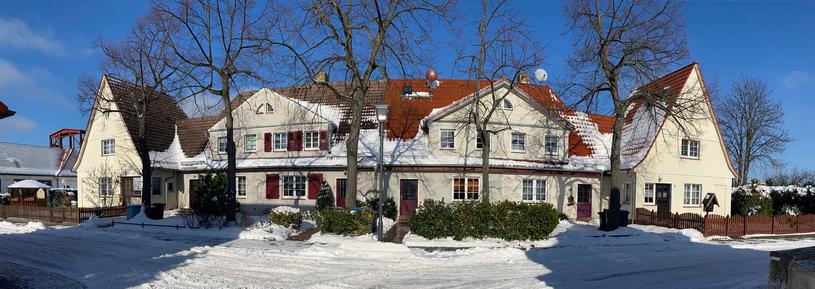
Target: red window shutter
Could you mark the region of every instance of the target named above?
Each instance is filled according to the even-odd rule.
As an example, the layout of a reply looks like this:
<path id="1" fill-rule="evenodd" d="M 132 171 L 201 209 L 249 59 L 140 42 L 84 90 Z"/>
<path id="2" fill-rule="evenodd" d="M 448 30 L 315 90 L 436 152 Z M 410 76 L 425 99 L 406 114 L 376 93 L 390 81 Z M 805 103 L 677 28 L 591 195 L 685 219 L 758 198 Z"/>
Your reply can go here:
<path id="1" fill-rule="evenodd" d="M 321 132 L 320 130 L 320 135 L 319 146 L 320 150 L 328 150 L 328 135 L 326 130 L 322 130 Z"/>
<path id="2" fill-rule="evenodd" d="M 271 152 L 272 144 L 272 134 L 270 133 L 265 133 L 264 136 L 264 151 L 267 152 Z"/>
<path id="3" fill-rule="evenodd" d="M 296 146 L 297 141 L 296 138 L 296 131 L 289 131 L 287 137 L 287 150 L 290 151 L 296 151 L 298 150 Z"/>
<path id="4" fill-rule="evenodd" d="M 268 174 L 266 177 L 266 198 L 269 199 L 278 199 L 279 197 L 279 175 L 277 174 Z"/>
<path id="5" fill-rule="evenodd" d="M 295 134 L 296 144 L 295 146 L 297 151 L 302 151 L 303 149 L 303 143 L 302 145 L 303 137 L 303 131 L 296 131 Z"/>
<path id="6" fill-rule="evenodd" d="M 317 197 L 321 188 L 322 181 L 323 179 L 322 174 L 308 174 L 307 176 L 308 182 L 307 195 L 308 199 L 317 199 Z"/>

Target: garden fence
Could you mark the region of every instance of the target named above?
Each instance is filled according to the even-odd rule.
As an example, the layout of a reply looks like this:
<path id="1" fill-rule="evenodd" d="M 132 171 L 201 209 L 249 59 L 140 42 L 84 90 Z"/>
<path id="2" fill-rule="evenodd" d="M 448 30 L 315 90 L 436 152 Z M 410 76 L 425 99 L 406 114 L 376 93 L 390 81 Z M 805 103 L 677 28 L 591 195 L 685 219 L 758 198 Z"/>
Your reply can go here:
<path id="1" fill-rule="evenodd" d="M 638 208 L 634 219 L 636 224 L 653 225 L 681 229 L 691 228 L 702 232 L 704 236 L 718 236 L 739 237 L 747 235 L 766 234 L 790 234 L 815 232 L 815 215 L 811 214 L 799 216 L 789 215 L 768 216 L 764 215 L 742 216 L 738 215 L 726 216 L 711 214 L 704 216 L 692 213 L 674 214 L 662 214 L 642 208 Z"/>

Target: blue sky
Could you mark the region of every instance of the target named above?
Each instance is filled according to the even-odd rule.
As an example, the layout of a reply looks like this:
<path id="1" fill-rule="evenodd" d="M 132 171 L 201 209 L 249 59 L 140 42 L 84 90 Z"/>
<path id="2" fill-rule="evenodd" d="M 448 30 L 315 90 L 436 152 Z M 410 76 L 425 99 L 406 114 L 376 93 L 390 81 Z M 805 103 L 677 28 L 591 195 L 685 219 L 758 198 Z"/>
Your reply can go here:
<path id="1" fill-rule="evenodd" d="M 0 99 L 17 112 L 16 116 L 0 121 L 0 141 L 46 145 L 48 134 L 61 128 L 84 128 L 87 117 L 81 114 L 74 99 L 78 76 L 89 74 L 97 76 L 101 53 L 92 47 L 96 39 L 120 40 L 137 17 L 147 11 L 146 1 L 0 1 Z M 794 139 L 784 154 L 784 161 L 791 166 L 815 169 L 815 139 L 811 116 L 815 101 L 811 91 L 815 91 L 815 32 L 815 2 L 688 2 L 684 9 L 691 60 L 700 62 L 706 81 L 718 81 L 721 91 L 726 91 L 731 82 L 745 76 L 765 79 L 785 108 L 790 135 Z M 569 37 L 563 34 L 565 26 L 560 3 L 548 1 L 519 1 L 512 4 L 535 30 L 540 41 L 546 45 L 544 68 L 554 77 L 563 74 L 565 57 L 572 51 Z M 439 62 L 441 77 L 450 77 L 449 64 Z"/>

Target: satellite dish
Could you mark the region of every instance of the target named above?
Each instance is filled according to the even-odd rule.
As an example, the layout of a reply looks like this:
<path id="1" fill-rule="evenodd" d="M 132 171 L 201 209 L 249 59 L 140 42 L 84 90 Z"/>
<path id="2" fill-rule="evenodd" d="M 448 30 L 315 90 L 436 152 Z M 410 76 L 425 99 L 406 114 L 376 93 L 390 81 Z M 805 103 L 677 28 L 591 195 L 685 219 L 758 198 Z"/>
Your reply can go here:
<path id="1" fill-rule="evenodd" d="M 538 81 L 543 82 L 547 80 L 548 78 L 548 73 L 543 69 L 540 68 L 535 70 L 535 77 Z"/>

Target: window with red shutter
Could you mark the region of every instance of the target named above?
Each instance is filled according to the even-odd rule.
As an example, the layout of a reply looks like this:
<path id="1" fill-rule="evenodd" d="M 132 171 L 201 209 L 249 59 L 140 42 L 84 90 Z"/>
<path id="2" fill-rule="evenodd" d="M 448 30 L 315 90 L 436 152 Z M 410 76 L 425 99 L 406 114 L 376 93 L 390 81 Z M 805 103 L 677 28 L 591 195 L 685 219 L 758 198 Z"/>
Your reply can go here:
<path id="1" fill-rule="evenodd" d="M 264 151 L 267 152 L 271 152 L 272 148 L 272 134 L 270 133 L 265 133 L 264 136 Z"/>
<path id="2" fill-rule="evenodd" d="M 280 178 L 278 174 L 268 174 L 266 177 L 266 198 L 269 199 L 278 199 L 279 197 L 279 178 Z"/>
<path id="3" fill-rule="evenodd" d="M 308 199 L 317 199 L 321 186 L 322 182 L 323 179 L 322 174 L 318 174 L 314 173 L 316 174 L 309 174 L 307 175 L 308 179 L 308 186 L 307 193 Z"/>
<path id="4" fill-rule="evenodd" d="M 296 140 L 296 145 L 297 151 L 302 151 L 303 149 L 303 131 L 297 131 L 295 132 Z"/>
<path id="5" fill-rule="evenodd" d="M 328 150 L 328 135 L 326 130 L 321 130 L 320 132 L 319 149 L 322 150 Z"/>
<path id="6" fill-rule="evenodd" d="M 290 151 L 295 151 L 299 150 L 297 146 L 296 131 L 290 131 L 288 132 L 287 141 L 287 150 Z"/>

